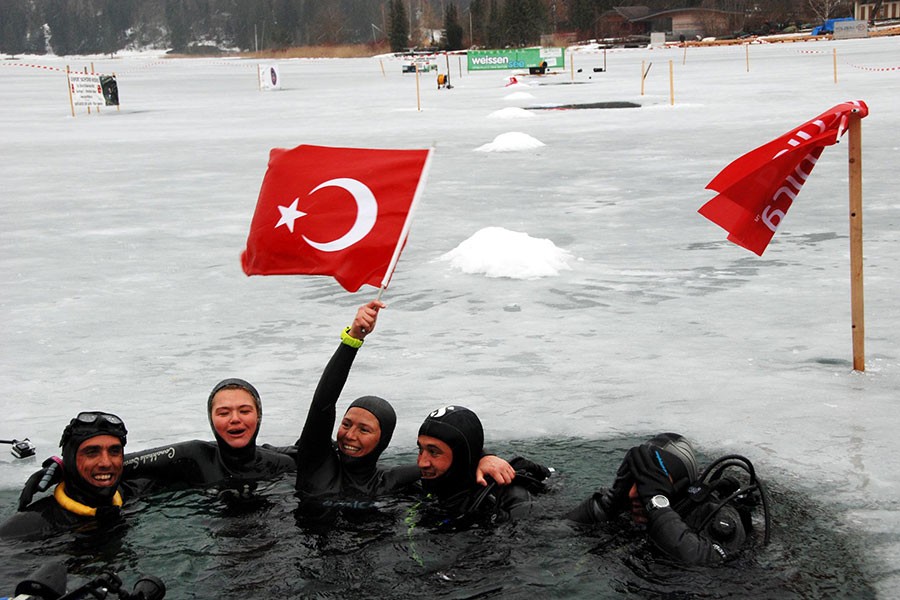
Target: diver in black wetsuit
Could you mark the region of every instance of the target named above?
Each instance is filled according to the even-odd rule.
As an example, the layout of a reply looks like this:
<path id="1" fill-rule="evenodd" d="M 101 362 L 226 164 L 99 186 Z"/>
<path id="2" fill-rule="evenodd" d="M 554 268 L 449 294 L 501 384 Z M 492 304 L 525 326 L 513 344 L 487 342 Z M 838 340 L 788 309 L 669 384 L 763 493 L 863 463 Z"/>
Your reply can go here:
<path id="1" fill-rule="evenodd" d="M 297 477 L 296 486 L 302 509 L 311 515 L 323 506 L 333 506 L 336 497 L 370 499 L 383 494 L 401 489 L 417 480 L 417 470 L 413 467 L 397 467 L 385 470 L 377 467 L 378 459 L 391 440 L 396 421 L 395 412 L 388 402 L 376 396 L 364 396 L 352 402 L 340 422 L 335 441 L 331 437 L 336 417 L 336 404 L 347 378 L 354 359 L 366 336 L 374 330 L 379 310 L 386 306 L 381 301 L 373 301 L 359 308 L 351 326 L 341 333 L 341 342 L 322 374 L 314 394 L 301 435 L 296 444 Z"/>
<path id="2" fill-rule="evenodd" d="M 614 522 L 629 509 L 637 530 L 644 531 L 655 546 L 668 556 L 682 563 L 692 565 L 717 565 L 735 557 L 745 543 L 752 524 L 750 511 L 761 499 L 766 517 L 766 540 L 768 536 L 768 511 L 764 489 L 746 459 L 736 456 L 723 457 L 700 475 L 691 442 L 679 434 L 663 433 L 628 451 L 611 487 L 599 490 L 566 515 L 567 520 L 588 524 Z M 751 475 L 751 485 L 743 487 L 735 478 L 721 475 L 729 466 L 739 466 Z"/>
<path id="3" fill-rule="evenodd" d="M 216 442 L 193 440 L 150 449 L 127 455 L 125 459 L 123 476 L 126 480 L 138 478 L 150 478 L 159 486 L 212 487 L 244 493 L 252 491 L 259 480 L 270 480 L 295 469 L 293 447 L 279 448 L 256 444 L 262 420 L 262 405 L 258 391 L 249 383 L 241 379 L 231 378 L 217 383 L 209 395 L 207 405 L 208 417 Z"/>
<path id="4" fill-rule="evenodd" d="M 301 512 L 307 516 L 319 516 L 322 508 L 366 507 L 365 501 L 406 488 L 419 480 L 419 468 L 413 464 L 385 469 L 377 467 L 378 459 L 390 442 L 396 422 L 395 412 L 388 402 L 376 396 L 364 396 L 353 401 L 340 421 L 334 441 L 331 436 L 336 418 L 336 405 L 355 357 L 366 336 L 375 329 L 378 312 L 386 306 L 377 299 L 359 308 L 352 324 L 342 332 L 340 344 L 323 372 L 313 397 L 301 435 L 296 444 L 297 476 L 296 487 L 301 503 Z M 508 464 L 497 456 L 479 456 L 474 462 L 489 475 L 508 483 L 512 474 Z"/>
<path id="5" fill-rule="evenodd" d="M 0 526 L 0 539 L 41 539 L 72 530 L 85 531 L 108 530 L 121 522 L 121 509 L 123 497 L 131 494 L 120 483 L 127 431 L 121 419 L 115 415 L 99 412 L 81 412 L 64 429 L 60 442 L 63 458 L 63 475 L 53 494 L 28 505 L 24 510 L 15 514 Z"/>
<path id="6" fill-rule="evenodd" d="M 463 527 L 475 524 L 486 524 L 518 519 L 530 515 L 532 508 L 532 494 L 544 490 L 543 481 L 551 474 L 549 469 L 521 457 L 515 458 L 509 462 L 516 473 L 510 485 L 498 486 L 493 482 L 484 487 L 476 483 L 476 467 L 483 450 L 484 436 L 482 424 L 474 412 L 462 406 L 448 406 L 431 412 L 419 429 L 417 442 L 419 453 L 417 464 L 420 470 L 422 488 L 428 495 L 437 499 L 439 511 L 436 523 L 444 526 Z"/>
<path id="7" fill-rule="evenodd" d="M 207 402 L 208 417 L 216 442 L 197 440 L 180 442 L 125 455 L 122 479 L 126 481 L 141 480 L 140 487 L 142 492 L 171 488 L 204 488 L 213 487 L 224 497 L 248 497 L 259 481 L 276 479 L 280 475 L 296 470 L 293 446 L 278 448 L 256 444 L 262 418 L 262 406 L 258 391 L 249 383 L 241 379 L 232 378 L 221 381 L 212 389 Z M 27 480 L 19 499 L 19 510 L 23 510 L 37 492 L 44 491 L 61 477 L 56 459 L 49 459 L 43 463 L 43 469 L 35 473 Z"/>

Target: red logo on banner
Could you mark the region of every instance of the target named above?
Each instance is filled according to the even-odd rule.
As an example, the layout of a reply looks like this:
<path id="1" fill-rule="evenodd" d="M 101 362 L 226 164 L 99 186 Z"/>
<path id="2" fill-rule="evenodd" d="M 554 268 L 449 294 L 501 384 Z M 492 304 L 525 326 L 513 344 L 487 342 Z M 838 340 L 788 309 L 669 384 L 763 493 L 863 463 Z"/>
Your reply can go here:
<path id="1" fill-rule="evenodd" d="M 738 158 L 721 171 L 706 187 L 720 193 L 699 209 L 699 213 L 729 232 L 728 240 L 761 256 L 826 146 L 835 144 L 846 129 L 850 113 L 856 113 L 862 118 L 868 114 L 868 108 L 862 100 L 840 104 L 776 139 Z"/>

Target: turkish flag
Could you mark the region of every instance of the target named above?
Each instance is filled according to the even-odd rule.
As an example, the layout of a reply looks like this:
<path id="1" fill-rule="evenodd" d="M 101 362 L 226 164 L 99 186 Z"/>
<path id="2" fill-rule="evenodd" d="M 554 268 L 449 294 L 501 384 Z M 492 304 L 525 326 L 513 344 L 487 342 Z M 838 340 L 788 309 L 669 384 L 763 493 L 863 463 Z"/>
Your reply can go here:
<path id="1" fill-rule="evenodd" d="M 364 284 L 385 288 L 407 237 L 412 208 L 424 185 L 424 172 L 432 150 L 400 150 L 344 148 L 301 145 L 292 149 L 273 149 L 270 153 L 268 168 L 263 180 L 245 251 L 241 258 L 243 270 L 248 275 L 298 274 L 331 275 L 348 291 L 355 292 Z"/>
<path id="2" fill-rule="evenodd" d="M 846 129 L 850 114 L 855 113 L 861 118 L 868 114 L 867 105 L 861 100 L 839 104 L 774 140 L 736 159 L 718 174 L 705 188 L 720 193 L 699 209 L 699 213 L 729 232 L 728 240 L 761 256 L 826 146 L 836 144 Z"/>

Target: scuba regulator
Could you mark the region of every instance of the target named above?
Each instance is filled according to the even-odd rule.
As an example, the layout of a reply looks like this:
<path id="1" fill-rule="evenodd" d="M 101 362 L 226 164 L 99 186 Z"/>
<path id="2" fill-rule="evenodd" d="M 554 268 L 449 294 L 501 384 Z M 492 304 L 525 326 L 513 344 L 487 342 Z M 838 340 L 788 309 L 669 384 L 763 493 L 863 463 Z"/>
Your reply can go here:
<path id="1" fill-rule="evenodd" d="M 703 472 L 699 479 L 688 488 L 688 496 L 675 507 L 680 513 L 682 509 L 689 509 L 688 504 L 696 506 L 709 502 L 712 508 L 699 524 L 696 530 L 702 530 L 708 527 L 712 536 L 718 539 L 727 539 L 734 525 L 726 519 L 715 519 L 716 515 L 726 506 L 732 506 L 737 510 L 745 530 L 751 529 L 751 514 L 754 508 L 761 506 L 763 514 L 763 545 L 768 544 L 770 540 L 771 520 L 768 495 L 764 483 L 757 478 L 753 464 L 746 458 L 735 453 L 721 457 L 710 464 Z M 737 469 L 744 472 L 747 482 L 743 482 L 736 477 L 725 474 L 730 469 Z"/>

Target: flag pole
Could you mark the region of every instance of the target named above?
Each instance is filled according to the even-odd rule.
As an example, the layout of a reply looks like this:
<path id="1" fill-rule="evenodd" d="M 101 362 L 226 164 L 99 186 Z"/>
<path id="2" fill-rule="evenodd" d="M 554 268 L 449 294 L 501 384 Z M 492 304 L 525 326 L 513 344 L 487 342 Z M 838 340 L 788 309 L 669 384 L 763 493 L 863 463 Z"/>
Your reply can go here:
<path id="1" fill-rule="evenodd" d="M 428 151 L 414 195 L 396 246 L 388 267 L 382 280 L 380 288 L 376 299 L 380 300 L 382 292 L 387 286 L 391 278 L 408 235 L 414 213 L 420 197 L 424 189 L 434 150 L 433 146 Z"/>
<path id="2" fill-rule="evenodd" d="M 864 318 L 863 270 L 862 229 L 862 167 L 861 144 L 861 118 L 857 109 L 849 117 L 848 127 L 849 143 L 848 151 L 849 173 L 849 210 L 851 286 L 851 314 L 853 357 L 853 369 L 861 372 L 865 371 L 864 348 L 865 335 Z"/>

